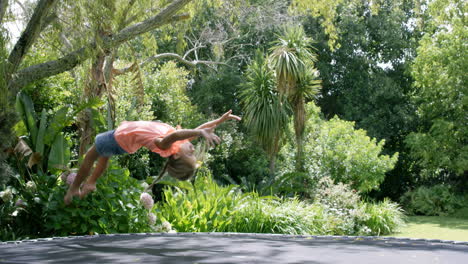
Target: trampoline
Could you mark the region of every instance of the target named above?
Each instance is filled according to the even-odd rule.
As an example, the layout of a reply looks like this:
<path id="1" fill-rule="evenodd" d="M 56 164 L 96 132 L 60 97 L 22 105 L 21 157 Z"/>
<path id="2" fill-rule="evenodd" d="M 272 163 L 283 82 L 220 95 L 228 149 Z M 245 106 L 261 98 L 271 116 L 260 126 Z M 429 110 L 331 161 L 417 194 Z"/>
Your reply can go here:
<path id="1" fill-rule="evenodd" d="M 125 234 L 46 238 L 31 240 L 4 242 L 0 242 L 0 263 L 310 263 L 314 264 L 339 263 L 376 263 L 380 264 L 391 263 L 416 263 L 420 264 L 435 263 L 468 263 L 468 242 L 380 237 L 313 236 L 276 235 L 272 234 L 218 233 L 146 233 L 144 234 Z"/>

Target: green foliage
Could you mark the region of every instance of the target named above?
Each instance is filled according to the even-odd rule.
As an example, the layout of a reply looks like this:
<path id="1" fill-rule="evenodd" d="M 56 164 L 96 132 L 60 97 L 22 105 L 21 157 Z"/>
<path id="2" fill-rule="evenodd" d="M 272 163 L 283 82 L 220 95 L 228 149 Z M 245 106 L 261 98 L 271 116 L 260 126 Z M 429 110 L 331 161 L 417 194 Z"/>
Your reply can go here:
<path id="1" fill-rule="evenodd" d="M 319 60 L 315 64 L 320 73 L 322 88 L 317 103 L 321 108 L 325 117 L 329 119 L 336 115 L 345 120 L 356 122 L 356 127 L 367 131 L 368 135 L 379 140 L 385 139 L 384 154 L 392 155 L 396 152 L 400 153 L 395 169 L 388 172 L 379 190 L 375 190 L 372 195 L 379 198 L 388 197 L 396 199 L 418 179 L 418 169 L 404 144 L 405 137 L 417 127 L 416 108 L 411 98 L 413 80 L 410 74 L 410 66 L 416 53 L 417 44 L 421 36 L 420 25 L 423 21 L 419 17 L 418 5 L 421 1 L 417 0 L 405 1 L 398 0 L 384 1 L 327 1 L 305 0 L 306 1 L 292 1 L 302 6 L 304 12 L 311 14 L 302 21 L 308 36 L 313 36 Z M 336 30 L 336 41 L 330 36 L 325 24 L 326 19 L 330 11 L 335 18 L 330 23 Z M 330 41 L 335 41 L 333 50 L 329 47 Z M 325 6 L 328 10 L 319 11 Z M 309 5 L 318 1 L 317 5 Z"/>
<path id="2" fill-rule="evenodd" d="M 234 113 L 240 113 L 240 109 L 238 91 L 238 86 L 241 81 L 240 73 L 235 72 L 230 68 L 225 67 L 215 72 L 212 71 L 200 72 L 200 79 L 195 80 L 188 92 L 193 101 L 204 114 L 209 116 L 213 114 L 217 114 L 224 113 L 228 109 L 232 109 Z"/>
<path id="3" fill-rule="evenodd" d="M 281 134 L 287 125 L 291 111 L 285 97 L 278 94 L 274 72 L 269 66 L 262 53 L 258 52 L 255 58 L 249 66 L 246 75 L 246 81 L 241 92 L 241 101 L 243 106 L 244 114 L 243 118 L 246 125 L 269 155 L 275 156 L 278 151 L 278 142 Z"/>
<path id="4" fill-rule="evenodd" d="M 298 172 L 288 172 L 274 178 L 272 182 L 268 185 L 259 190 L 262 193 L 271 193 L 279 196 L 288 197 L 293 197 L 297 196 L 303 198 L 311 198 L 310 196 L 312 192 L 316 187 L 316 182 L 309 177 L 308 173 Z"/>
<path id="5" fill-rule="evenodd" d="M 63 198 L 69 186 L 56 175 L 49 175 L 41 173 L 33 174 L 31 181 L 26 182 L 23 178 L 18 176 L 11 186 L 6 187 L 3 191 L 11 190 L 12 194 L 11 199 L 0 201 L 0 240 L 10 240 L 39 237 L 96 234 L 113 233 L 146 232 L 153 230 L 148 220 L 148 210 L 144 209 L 139 200 L 143 189 L 138 181 L 130 177 L 128 170 L 119 168 L 112 163 L 106 174 L 98 180 L 96 191 L 82 200 L 75 198 L 71 206 L 65 206 Z"/>
<path id="6" fill-rule="evenodd" d="M 314 202 L 315 201 L 328 207 L 334 208 L 347 209 L 351 209 L 355 208 L 358 203 L 360 199 L 359 195 L 355 191 L 351 190 L 349 186 L 340 182 L 340 183 L 335 184 L 331 178 L 327 177 L 324 177 L 319 180 L 318 184 L 314 198 Z"/>
<path id="7" fill-rule="evenodd" d="M 178 232 L 193 232 L 204 231 L 264 233 L 297 234 L 327 234 L 366 235 L 387 234 L 394 231 L 402 222 L 402 214 L 397 205 L 388 201 L 378 204 L 366 204 L 354 199 L 355 203 L 347 207 L 330 201 L 330 205 L 317 202 L 312 204 L 294 199 L 280 199 L 273 197 L 261 197 L 256 193 L 248 193 L 242 194 L 236 186 L 219 186 L 213 181 L 209 172 L 204 169 L 193 184 L 186 182 L 171 183 L 172 188 L 166 188 L 164 192 L 165 202 L 161 202 L 156 205 L 156 211 L 160 222 L 169 221 Z M 342 186 L 337 189 L 343 191 Z M 352 192 L 345 188 L 347 193 Z M 333 198 L 328 197 L 328 202 Z"/>
<path id="8" fill-rule="evenodd" d="M 82 200 L 74 199 L 71 207 L 66 207 L 62 201 L 68 186 L 62 184 L 54 187 L 50 192 L 45 207 L 44 218 L 46 232 L 62 235 L 99 233 L 97 234 L 146 232 L 151 231 L 151 227 L 148 221 L 148 211 L 141 206 L 139 201 L 143 188 L 137 180 L 129 177 L 129 171 L 111 164 L 105 175 L 98 180 L 97 185 L 97 190 Z"/>
<path id="9" fill-rule="evenodd" d="M 306 167 L 312 175 L 329 175 L 336 182 L 350 183 L 352 187 L 361 192 L 365 192 L 378 188 L 379 184 L 383 181 L 386 172 L 392 169 L 398 158 L 397 153 L 392 156 L 385 155 L 381 155 L 384 143 L 384 140 L 377 143 L 376 139 L 369 138 L 364 130 L 354 129 L 354 123 L 341 120 L 336 117 L 333 119 L 319 123 L 316 132 L 316 138 L 312 134 L 309 143 L 305 146 L 306 158 Z"/>
<path id="10" fill-rule="evenodd" d="M 228 231 L 232 221 L 231 218 L 235 215 L 237 211 L 236 207 L 241 205 L 248 197 L 242 195 L 237 187 L 232 185 L 224 187 L 218 186 L 213 180 L 209 171 L 201 167 L 193 184 L 183 184 L 184 188 L 166 188 L 164 192 L 164 203 L 158 203 L 156 213 L 159 221 L 169 221 L 178 232 L 211 232 L 209 231 L 223 232 Z"/>
<path id="11" fill-rule="evenodd" d="M 259 188 L 269 176 L 268 173 L 268 163 L 267 156 L 263 150 L 248 136 L 240 131 L 235 123 L 225 123 L 218 128 L 216 133 L 222 139 L 222 143 L 210 151 L 206 158 L 206 164 L 213 173 L 213 177 L 218 181 L 233 184 L 239 184 L 243 190 L 251 191 Z"/>
<path id="12" fill-rule="evenodd" d="M 173 61 L 163 64 L 159 70 L 153 73 L 150 77 L 146 79 L 147 83 L 147 93 L 152 99 L 152 110 L 157 119 L 175 125 L 181 125 L 182 127 L 193 128 L 200 124 L 202 119 L 196 107 L 191 103 L 186 90 L 189 79 L 188 72 L 182 68 L 178 67 Z"/>
<path id="13" fill-rule="evenodd" d="M 467 8 L 466 2 L 453 0 L 437 0 L 430 3 L 428 9 L 431 18 L 429 22 L 428 29 L 421 41 L 418 50 L 418 55 L 413 63 L 412 74 L 415 80 L 416 89 L 413 98 L 418 106 L 418 114 L 422 121 L 422 125 L 417 133 L 412 133 L 407 139 L 406 143 L 410 146 L 412 155 L 418 159 L 423 167 L 432 172 L 442 169 L 447 169 L 458 175 L 464 175 L 468 167 L 468 128 L 466 120 L 466 114 L 468 110 L 468 81 L 466 71 L 468 67 L 468 56 L 466 50 L 468 31 L 466 26 L 465 15 Z"/>
<path id="14" fill-rule="evenodd" d="M 332 179 L 327 176 L 319 180 L 315 193 L 314 201 L 324 206 L 326 212 L 332 215 L 329 220 L 335 234 L 378 235 L 390 234 L 403 224 L 403 215 L 402 211 L 397 204 L 386 199 L 382 202 L 376 203 L 366 203 L 362 201 L 356 191 L 351 189 L 350 186 L 342 183 L 333 183 Z"/>
<path id="15" fill-rule="evenodd" d="M 305 167 L 306 171 L 313 182 L 317 182 L 320 178 L 327 176 L 331 177 L 335 183 L 340 182 L 350 184 L 352 188 L 364 193 L 374 189 L 377 189 L 385 177 L 385 173 L 392 169 L 398 157 L 398 153 L 391 156 L 381 154 L 384 144 L 383 140 L 377 143 L 376 139 L 372 139 L 366 135 L 365 130 L 355 129 L 353 122 L 343 121 L 336 117 L 328 121 L 323 120 L 319 117 L 320 109 L 316 107 L 313 103 L 309 103 L 307 107 L 309 112 L 304 150 L 305 156 Z M 292 165 L 294 159 L 293 152 L 293 147 L 287 144 L 281 153 L 282 159 L 282 174 L 293 171 L 294 167 Z M 309 193 L 313 191 L 313 189 L 309 189 Z"/>
<path id="16" fill-rule="evenodd" d="M 281 96 L 286 96 L 293 110 L 295 136 L 297 149 L 296 160 L 296 170 L 304 172 L 304 152 L 303 147 L 306 111 L 305 106 L 306 100 L 310 100 L 318 93 L 321 81 L 317 80 L 318 72 L 313 65 L 316 60 L 316 55 L 311 49 L 312 39 L 307 36 L 302 26 L 295 25 L 285 27 L 281 35 L 278 36 L 278 40 L 273 42 L 274 46 L 270 48 L 271 53 L 269 59 L 272 66 L 276 73 L 277 83 L 277 90 Z"/>
<path id="17" fill-rule="evenodd" d="M 30 168 L 37 164 L 38 170 L 44 172 L 55 169 L 64 170 L 68 165 L 70 158 L 69 142 L 62 132 L 64 128 L 72 124 L 74 118 L 79 112 L 88 107 L 94 107 L 99 104 L 99 100 L 91 100 L 88 102 L 80 105 L 71 112 L 68 106 L 64 106 L 54 113 L 50 119 L 47 118 L 47 111 L 43 109 L 39 118 L 36 114 L 33 103 L 30 97 L 24 93 L 20 92 L 17 97 L 16 102 L 16 109 L 26 130 L 27 135 L 23 135 L 15 150 L 20 162 L 24 157 L 29 156 L 28 167 Z M 22 131 L 16 131 L 21 133 Z"/>
<path id="18" fill-rule="evenodd" d="M 358 224 L 366 227 L 370 230 L 370 234 L 375 235 L 386 235 L 390 234 L 394 232 L 403 225 L 403 212 L 397 203 L 392 202 L 388 199 L 384 199 L 383 201 L 375 204 L 369 203 L 365 204 L 365 208 L 364 211 L 367 217 L 362 217 Z M 363 233 L 367 235 L 367 232 Z"/>
<path id="19" fill-rule="evenodd" d="M 406 211 L 410 214 L 418 215 L 439 216 L 443 216 L 452 214 L 463 206 L 463 199 L 454 193 L 449 186 L 441 184 L 430 186 L 431 187 L 422 186 L 407 192 L 401 197 L 401 202 Z"/>

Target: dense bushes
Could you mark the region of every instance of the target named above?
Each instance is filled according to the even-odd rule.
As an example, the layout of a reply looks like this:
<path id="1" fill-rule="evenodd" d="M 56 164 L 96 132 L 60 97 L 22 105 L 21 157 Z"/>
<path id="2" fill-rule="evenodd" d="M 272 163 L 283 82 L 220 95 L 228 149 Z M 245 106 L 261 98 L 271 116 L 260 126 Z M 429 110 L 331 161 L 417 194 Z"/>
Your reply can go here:
<path id="1" fill-rule="evenodd" d="M 401 202 L 407 213 L 418 215 L 427 215 L 431 216 L 438 215 L 440 216 L 452 214 L 458 209 L 463 206 L 463 199 L 461 196 L 454 194 L 450 187 L 446 185 L 439 184 L 430 187 L 422 186 L 407 192 L 401 197 Z"/>
<path id="2" fill-rule="evenodd" d="M 359 129 L 355 129 L 353 122 L 345 121 L 335 117 L 330 120 L 325 120 L 320 117 L 320 109 L 312 102 L 307 105 L 308 113 L 306 127 L 306 142 L 304 147 L 305 157 L 304 163 L 306 172 L 309 177 L 311 182 L 315 182 L 324 177 L 331 177 L 334 182 L 339 182 L 351 185 L 352 188 L 362 193 L 365 193 L 378 188 L 385 178 L 385 173 L 392 170 L 398 158 L 398 152 L 392 156 L 381 154 L 384 144 L 383 140 L 379 142 L 374 138 L 367 136 L 366 131 Z M 286 144 L 281 151 L 280 168 L 280 174 L 285 174 L 294 172 L 294 148 L 291 144 Z M 299 190 L 309 195 L 313 195 L 313 188 Z"/>
<path id="3" fill-rule="evenodd" d="M 97 191 L 89 195 L 85 199 L 81 200 L 75 198 L 71 206 L 65 206 L 63 200 L 64 195 L 68 187 L 66 178 L 62 181 L 58 175 L 35 174 L 29 182 L 18 176 L 15 181 L 1 192 L 2 201 L 0 201 L 0 240 L 8 240 L 29 237 L 35 237 L 75 235 L 102 233 L 148 232 L 153 230 L 148 218 L 150 212 L 144 209 L 139 202 L 141 193 L 143 189 L 138 181 L 130 177 L 128 170 L 111 165 L 106 174 L 98 180 L 98 186 Z M 72 181 L 69 177 L 68 182 Z"/>
<path id="4" fill-rule="evenodd" d="M 383 235 L 394 231 L 402 222 L 402 213 L 396 204 L 386 201 L 376 204 L 368 204 L 363 202 L 346 185 L 335 185 L 330 181 L 321 189 L 316 202 L 312 203 L 295 199 L 281 199 L 274 197 L 262 197 L 255 193 L 242 193 L 236 186 L 221 187 L 213 181 L 209 172 L 205 170 L 195 181 L 193 185 L 187 183 L 179 184 L 177 188 L 166 188 L 164 192 L 165 201 L 157 204 L 156 210 L 159 222 L 169 221 L 178 232 L 195 232 L 206 231 L 299 234 L 358 235 Z M 354 200 L 347 201 L 347 197 L 353 197 Z"/>

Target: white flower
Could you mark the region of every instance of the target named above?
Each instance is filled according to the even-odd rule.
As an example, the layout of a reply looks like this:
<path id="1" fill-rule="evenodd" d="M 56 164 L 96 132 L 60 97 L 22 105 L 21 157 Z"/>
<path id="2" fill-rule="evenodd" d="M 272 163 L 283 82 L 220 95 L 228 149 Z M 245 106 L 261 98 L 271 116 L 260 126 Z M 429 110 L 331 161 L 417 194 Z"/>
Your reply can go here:
<path id="1" fill-rule="evenodd" d="M 153 213 L 149 213 L 148 216 L 148 220 L 151 225 L 154 225 L 156 222 L 156 215 Z"/>
<path id="2" fill-rule="evenodd" d="M 145 182 L 141 183 L 141 185 L 145 191 L 149 186 L 149 184 Z"/>
<path id="3" fill-rule="evenodd" d="M 167 232 L 168 231 L 172 230 L 172 227 L 170 223 L 166 221 L 165 220 L 162 224 L 163 230 L 164 228 Z"/>
<path id="4" fill-rule="evenodd" d="M 143 192 L 140 196 L 140 201 L 146 209 L 151 210 L 154 204 L 154 202 L 150 194 Z"/>
<path id="5" fill-rule="evenodd" d="M 35 182 L 31 181 L 28 181 L 26 184 L 26 189 L 31 192 L 34 192 L 35 191 L 37 186 L 36 186 Z"/>
<path id="6" fill-rule="evenodd" d="M 11 215 L 15 217 L 18 215 L 19 211 L 17 210 L 15 210 Z"/>
<path id="7" fill-rule="evenodd" d="M 36 203 L 40 203 L 41 201 L 42 200 L 38 197 L 34 197 L 34 199 L 33 199 Z"/>
<path id="8" fill-rule="evenodd" d="M 4 202 L 8 202 L 9 201 L 13 198 L 13 194 L 10 188 L 9 188 L 4 191 L 0 192 L 0 197 Z"/>

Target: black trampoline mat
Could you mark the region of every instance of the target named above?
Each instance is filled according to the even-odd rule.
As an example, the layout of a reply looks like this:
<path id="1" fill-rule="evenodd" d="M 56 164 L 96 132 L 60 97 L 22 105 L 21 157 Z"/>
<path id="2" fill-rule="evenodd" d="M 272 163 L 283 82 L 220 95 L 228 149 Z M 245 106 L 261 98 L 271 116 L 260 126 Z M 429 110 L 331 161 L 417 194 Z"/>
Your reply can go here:
<path id="1" fill-rule="evenodd" d="M 158 234 L 129 234 L 105 235 L 28 240 L 20 242 L 6 242 L 0 243 L 0 263 L 313 263 L 321 264 L 330 263 L 376 263 L 380 264 L 391 263 L 416 263 L 420 264 L 435 263 L 439 264 L 446 263 L 468 263 L 468 242 L 455 242 L 451 241 L 373 237 L 298 236 L 258 234 L 226 233 L 190 233 Z"/>

